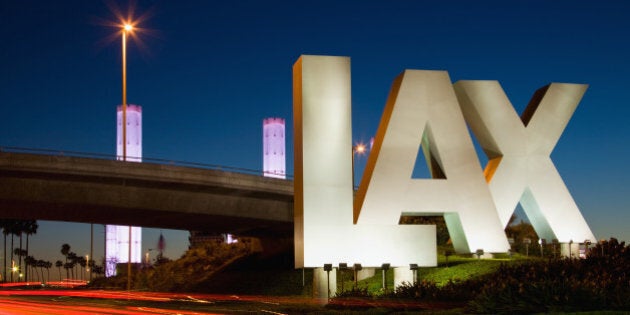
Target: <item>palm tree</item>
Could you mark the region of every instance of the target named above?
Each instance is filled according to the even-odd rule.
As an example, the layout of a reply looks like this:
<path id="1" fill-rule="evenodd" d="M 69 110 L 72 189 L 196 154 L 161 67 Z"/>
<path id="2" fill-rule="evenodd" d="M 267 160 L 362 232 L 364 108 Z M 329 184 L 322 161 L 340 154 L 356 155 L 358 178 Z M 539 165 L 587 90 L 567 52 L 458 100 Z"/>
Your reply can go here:
<path id="1" fill-rule="evenodd" d="M 77 258 L 78 263 L 81 267 L 81 280 L 84 280 L 84 272 L 87 265 L 87 261 L 85 257 L 81 256 Z"/>
<path id="2" fill-rule="evenodd" d="M 73 268 L 73 267 L 72 263 L 65 263 L 63 266 L 65 270 L 66 268 L 66 274 L 68 275 L 69 273 L 69 269 Z M 66 277 L 68 278 L 70 277 Z"/>
<path id="3" fill-rule="evenodd" d="M 27 255 L 24 259 L 25 266 L 26 270 L 28 270 L 30 266 L 31 270 L 32 270 L 36 268 L 36 264 L 37 260 L 32 256 Z M 37 272 L 34 273 L 40 278 L 39 277 L 37 274 Z M 29 281 L 27 280 L 26 280 L 27 282 Z"/>
<path id="4" fill-rule="evenodd" d="M 95 274 L 99 275 L 103 275 L 105 274 L 105 270 L 104 265 L 99 265 L 93 264 L 93 265 L 92 269 Z"/>
<path id="5" fill-rule="evenodd" d="M 42 260 L 38 260 L 36 263 L 36 266 L 40 268 L 40 269 L 42 280 L 41 282 L 44 283 L 46 282 L 44 277 L 43 270 L 46 266 L 46 261 Z"/>
<path id="6" fill-rule="evenodd" d="M 9 220 L 5 219 L 0 219 L 0 228 L 2 228 L 2 232 L 4 236 L 4 248 L 3 252 L 4 256 L 4 264 L 2 276 L 2 282 L 6 282 L 7 261 L 6 249 L 7 241 L 7 236 L 10 232 L 9 224 Z"/>
<path id="7" fill-rule="evenodd" d="M 35 220 L 26 220 L 22 226 L 23 227 L 23 231 L 26 235 L 26 254 L 28 257 L 29 247 L 29 236 L 33 234 L 36 234 L 38 227 L 37 221 Z M 28 271 L 25 275 L 25 278 L 27 282 L 28 280 Z"/>
<path id="8" fill-rule="evenodd" d="M 22 263 L 23 257 L 26 257 L 26 250 L 24 250 L 21 248 L 16 248 L 14 249 L 14 253 L 17 257 L 18 255 L 19 263 L 18 268 L 18 272 L 20 276 L 23 276 L 24 272 L 29 269 L 28 268 L 27 266 L 22 267 Z"/>
<path id="9" fill-rule="evenodd" d="M 61 271 L 61 267 L 63 267 L 63 262 L 61 260 L 57 260 L 55 263 L 55 265 L 58 269 L 59 273 L 59 279 L 61 282 L 62 278 Z"/>
<path id="10" fill-rule="evenodd" d="M 62 255 L 64 255 L 65 259 L 65 263 L 66 265 L 68 262 L 68 254 L 70 251 L 70 245 L 66 243 L 62 245 L 61 250 Z M 66 270 L 66 278 L 69 278 L 68 268 L 65 267 L 65 265 L 64 266 L 64 267 Z"/>
<path id="11" fill-rule="evenodd" d="M 11 282 L 13 282 L 13 277 L 14 271 L 13 273 L 14 261 L 14 236 L 16 235 L 17 225 L 17 220 L 8 220 L 7 225 L 8 232 L 11 234 L 11 259 L 12 265 L 11 278 Z"/>
<path id="12" fill-rule="evenodd" d="M 72 277 L 73 279 L 77 279 L 75 271 L 77 264 L 78 261 L 77 260 L 78 256 L 74 252 L 70 252 L 69 254 L 68 252 L 68 258 L 72 267 L 71 271 Z"/>
<path id="13" fill-rule="evenodd" d="M 50 269 L 53 265 L 52 262 L 48 261 L 45 262 L 45 267 L 47 271 L 48 281 L 50 281 Z"/>
<path id="14" fill-rule="evenodd" d="M 16 222 L 14 234 L 15 232 L 18 237 L 19 235 L 19 254 L 16 250 L 16 255 L 18 255 L 18 261 L 19 259 L 18 267 L 18 271 L 20 274 L 20 276 L 23 272 L 22 263 L 22 237 L 25 224 L 25 221 L 21 220 L 17 220 Z"/>

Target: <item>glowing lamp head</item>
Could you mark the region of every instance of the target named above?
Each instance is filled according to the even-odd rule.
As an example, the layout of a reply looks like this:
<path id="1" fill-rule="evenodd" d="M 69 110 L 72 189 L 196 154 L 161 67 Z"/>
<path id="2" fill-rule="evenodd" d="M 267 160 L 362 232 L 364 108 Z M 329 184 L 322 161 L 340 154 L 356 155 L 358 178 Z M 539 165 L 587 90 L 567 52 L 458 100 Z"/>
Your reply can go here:
<path id="1" fill-rule="evenodd" d="M 133 26 L 130 24 L 125 23 L 123 27 L 124 31 L 129 32 L 133 30 Z"/>
<path id="2" fill-rule="evenodd" d="M 363 144 L 357 144 L 354 149 L 356 153 L 362 154 L 365 153 L 366 149 L 365 145 Z"/>

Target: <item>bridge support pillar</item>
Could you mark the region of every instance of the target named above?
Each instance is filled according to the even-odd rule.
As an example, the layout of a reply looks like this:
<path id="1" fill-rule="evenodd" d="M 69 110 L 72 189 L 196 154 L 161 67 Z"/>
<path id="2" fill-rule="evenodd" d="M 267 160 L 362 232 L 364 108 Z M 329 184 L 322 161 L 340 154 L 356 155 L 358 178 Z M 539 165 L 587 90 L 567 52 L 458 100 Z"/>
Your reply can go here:
<path id="1" fill-rule="evenodd" d="M 333 297 L 336 293 L 337 285 L 336 276 L 337 272 L 333 269 L 331 272 L 324 271 L 324 268 L 314 268 L 313 273 L 313 297 L 318 298 L 323 301 L 323 305 L 327 303 L 327 297 Z M 330 290 L 330 293 L 327 291 Z"/>

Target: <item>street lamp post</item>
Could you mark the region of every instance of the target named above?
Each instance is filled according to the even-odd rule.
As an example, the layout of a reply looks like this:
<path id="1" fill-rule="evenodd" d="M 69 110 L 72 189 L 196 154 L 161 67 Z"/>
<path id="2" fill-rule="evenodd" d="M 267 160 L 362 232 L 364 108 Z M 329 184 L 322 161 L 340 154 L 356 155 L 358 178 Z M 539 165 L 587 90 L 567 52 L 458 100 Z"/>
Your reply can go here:
<path id="1" fill-rule="evenodd" d="M 127 81 L 126 64 L 126 46 L 127 34 L 133 30 L 133 26 L 128 23 L 124 23 L 122 31 L 122 153 L 122 157 L 123 161 L 126 161 L 126 143 L 127 145 L 126 136 L 126 124 L 127 117 L 126 113 L 127 109 L 127 89 L 126 85 Z M 132 249 L 131 251 L 132 243 L 132 227 L 129 225 L 128 248 L 127 280 L 127 290 L 129 291 L 131 287 L 131 259 Z"/>
<path id="2" fill-rule="evenodd" d="M 90 256 L 91 255 L 87 254 L 85 256 L 86 261 L 86 265 L 85 272 L 89 275 L 90 279 L 90 281 L 87 282 L 89 282 L 91 281 L 91 272 L 92 270 L 90 268 Z M 86 277 L 87 279 L 87 276 Z"/>
<path id="3" fill-rule="evenodd" d="M 129 24 L 124 24 L 122 32 L 122 105 L 122 152 L 123 150 L 122 157 L 123 161 L 126 161 L 126 113 L 127 105 L 126 74 L 126 43 L 127 33 L 131 31 L 134 28 Z"/>

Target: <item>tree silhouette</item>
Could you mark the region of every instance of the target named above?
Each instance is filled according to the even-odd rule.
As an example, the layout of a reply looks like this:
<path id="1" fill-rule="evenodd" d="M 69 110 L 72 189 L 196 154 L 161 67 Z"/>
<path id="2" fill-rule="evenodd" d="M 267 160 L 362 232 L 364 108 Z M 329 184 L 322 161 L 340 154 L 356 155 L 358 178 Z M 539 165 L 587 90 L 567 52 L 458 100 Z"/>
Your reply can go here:
<path id="1" fill-rule="evenodd" d="M 69 278 L 69 272 L 65 265 L 69 264 L 68 263 L 68 255 L 70 251 L 70 247 L 71 248 L 69 244 L 66 243 L 62 245 L 61 250 L 62 255 L 65 257 L 65 262 L 64 267 L 66 270 L 66 278 Z"/>
<path id="2" fill-rule="evenodd" d="M 64 269 L 66 269 L 67 278 L 69 278 L 69 270 L 74 267 L 73 266 L 71 262 L 70 264 L 69 262 L 63 265 Z"/>
<path id="3" fill-rule="evenodd" d="M 83 281 L 84 277 L 84 272 L 87 265 L 87 260 L 85 257 L 81 256 L 80 255 L 77 259 L 78 264 L 81 268 L 81 278 Z"/>
<path id="4" fill-rule="evenodd" d="M 27 220 L 23 222 L 22 226 L 23 230 L 23 233 L 27 234 L 26 235 L 26 254 L 28 257 L 29 251 L 29 236 L 35 234 L 36 234 L 38 227 L 37 221 L 35 220 Z M 28 280 L 28 267 L 25 274 L 25 278 L 27 282 Z"/>
<path id="5" fill-rule="evenodd" d="M 36 266 L 40 268 L 40 271 L 42 279 L 42 283 L 44 283 L 46 282 L 44 276 L 43 270 L 46 266 L 46 261 L 42 260 L 37 260 L 36 265 Z"/>
<path id="6" fill-rule="evenodd" d="M 57 260 L 55 263 L 55 265 L 58 269 L 59 273 L 59 279 L 61 282 L 62 278 L 61 271 L 61 267 L 63 267 L 63 262 L 61 260 Z"/>
<path id="7" fill-rule="evenodd" d="M 29 270 L 29 266 L 31 270 L 36 268 L 36 264 L 37 260 L 32 256 L 27 255 L 24 259 L 25 266 L 26 270 Z M 36 271 L 35 273 L 37 276 L 37 277 L 39 281 L 39 276 Z"/>
<path id="8" fill-rule="evenodd" d="M 5 219 L 1 219 L 0 222 L 0 228 L 2 228 L 2 232 L 4 237 L 4 248 L 3 252 L 4 256 L 4 265 L 2 277 L 2 282 L 6 282 L 7 260 L 7 235 L 11 233 L 10 226 L 10 220 Z"/>
<path id="9" fill-rule="evenodd" d="M 505 229 L 506 235 L 514 240 L 513 248 L 518 252 L 523 253 L 527 252 L 524 242 L 525 239 L 530 239 L 531 244 L 537 244 L 539 238 L 531 224 L 522 220 L 522 218 L 517 224 L 516 222 L 518 218 L 514 213 L 510 219 L 508 226 Z"/>
<path id="10" fill-rule="evenodd" d="M 72 279 L 77 279 L 75 271 L 78 261 L 78 256 L 73 252 L 69 252 L 67 256 L 69 261 L 70 266 L 71 264 L 71 269 Z"/>
<path id="11" fill-rule="evenodd" d="M 52 262 L 48 261 L 45 261 L 45 267 L 47 271 L 48 281 L 50 281 L 50 268 L 53 266 Z"/>
<path id="12" fill-rule="evenodd" d="M 26 250 L 24 250 L 20 248 L 16 248 L 14 249 L 14 253 L 17 257 L 18 256 L 19 261 L 18 270 L 19 275 L 22 275 L 24 270 L 28 268 L 22 268 L 22 257 L 25 257 L 26 255 Z"/>
<path id="13" fill-rule="evenodd" d="M 11 282 L 13 282 L 13 277 L 14 271 L 13 273 L 14 263 L 14 236 L 16 235 L 17 227 L 17 220 L 7 220 L 7 225 L 6 227 L 11 235 L 11 261 L 12 265 L 11 276 Z"/>

